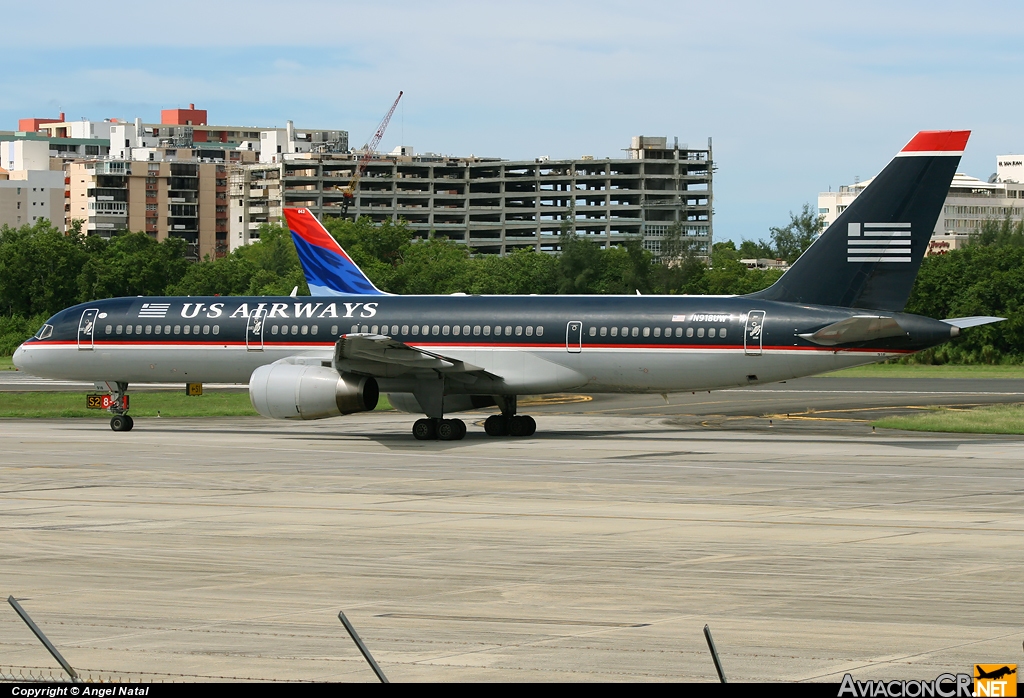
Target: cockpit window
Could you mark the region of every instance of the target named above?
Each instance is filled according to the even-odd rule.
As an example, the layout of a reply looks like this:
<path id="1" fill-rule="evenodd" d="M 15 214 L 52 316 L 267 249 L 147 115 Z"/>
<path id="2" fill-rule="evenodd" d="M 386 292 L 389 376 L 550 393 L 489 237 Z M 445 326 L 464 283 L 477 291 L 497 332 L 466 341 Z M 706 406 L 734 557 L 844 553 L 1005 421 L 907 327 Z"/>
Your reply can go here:
<path id="1" fill-rule="evenodd" d="M 44 340 L 48 338 L 52 335 L 53 326 L 45 323 L 37 333 L 36 336 L 37 339 Z"/>

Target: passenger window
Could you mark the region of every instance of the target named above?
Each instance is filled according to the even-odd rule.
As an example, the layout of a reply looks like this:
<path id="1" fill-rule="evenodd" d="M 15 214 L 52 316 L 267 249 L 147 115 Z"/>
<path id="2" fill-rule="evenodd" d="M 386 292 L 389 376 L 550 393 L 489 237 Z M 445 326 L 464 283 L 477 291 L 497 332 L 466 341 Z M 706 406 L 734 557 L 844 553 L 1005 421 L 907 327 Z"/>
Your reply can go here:
<path id="1" fill-rule="evenodd" d="M 675 336 L 678 337 L 682 337 L 682 335 L 683 331 L 681 327 L 677 327 L 675 330 Z M 689 329 L 688 330 L 687 336 L 692 336 L 692 331 L 693 330 Z"/>
<path id="2" fill-rule="evenodd" d="M 484 326 L 483 329 L 483 335 L 488 337 L 491 333 L 491 327 L 489 326 Z"/>
<path id="3" fill-rule="evenodd" d="M 391 328 L 391 333 L 392 335 L 396 335 L 399 333 L 399 329 L 397 325 L 392 325 Z"/>
<path id="4" fill-rule="evenodd" d="M 629 336 L 628 335 L 629 331 L 628 333 L 629 328 L 627 327 L 623 327 L 621 332 L 623 337 Z"/>
<path id="5" fill-rule="evenodd" d="M 443 326 L 442 331 L 442 335 L 447 336 L 449 335 L 450 330 L 449 326 L 445 325 L 447 326 Z"/>
<path id="6" fill-rule="evenodd" d="M 543 326 L 538 326 L 536 329 L 536 334 L 538 337 L 543 335 Z"/>
<path id="7" fill-rule="evenodd" d="M 318 325 L 315 325 L 311 326 L 310 331 L 312 335 L 316 335 L 318 332 Z"/>
<path id="8" fill-rule="evenodd" d="M 708 336 L 712 338 L 716 337 L 716 329 L 711 327 L 708 331 Z"/>
<path id="9" fill-rule="evenodd" d="M 166 325 L 165 327 L 164 325 L 164 334 L 170 334 L 171 332 L 171 327 L 170 325 Z"/>
<path id="10" fill-rule="evenodd" d="M 113 330 L 113 329 L 112 325 L 106 325 L 105 329 L 105 333 L 107 334 L 111 334 Z"/>
<path id="11" fill-rule="evenodd" d="M 199 334 L 199 325 L 195 325 L 194 327 L 193 325 L 193 334 Z"/>
<path id="12" fill-rule="evenodd" d="M 639 330 L 637 327 L 633 327 L 632 330 L 632 337 L 637 337 L 639 334 Z"/>
<path id="13" fill-rule="evenodd" d="M 203 334 L 207 336 L 210 332 L 210 326 L 208 325 L 204 325 L 203 328 Z"/>
<path id="14" fill-rule="evenodd" d="M 618 334 L 618 328 L 616 327 L 612 327 L 611 330 L 611 336 L 615 338 Z"/>
<path id="15" fill-rule="evenodd" d="M 589 336 L 593 337 L 597 335 L 597 330 L 596 326 L 591 326 L 589 332 Z"/>
<path id="16" fill-rule="evenodd" d="M 184 333 L 185 335 L 189 335 L 190 333 L 190 326 L 186 325 L 184 327 Z M 131 329 L 129 326 L 129 330 Z"/>
<path id="17" fill-rule="evenodd" d="M 132 325 L 127 325 L 126 328 L 126 334 L 130 335 L 133 334 L 134 329 Z"/>
<path id="18" fill-rule="evenodd" d="M 455 336 L 459 336 L 461 331 L 461 327 L 457 325 L 453 327 L 453 333 Z"/>
<path id="19" fill-rule="evenodd" d="M 371 327 L 370 332 L 372 334 L 378 334 L 378 327 L 379 326 L 375 325 Z"/>
<path id="20" fill-rule="evenodd" d="M 291 328 L 291 334 L 295 335 L 298 334 L 298 326 L 296 325 L 292 325 Z M 362 332 L 366 332 L 365 326 Z"/>
<path id="21" fill-rule="evenodd" d="M 408 335 L 410 330 L 408 325 L 403 325 L 401 329 L 401 334 L 406 335 Z"/>
<path id="22" fill-rule="evenodd" d="M 531 326 L 527 326 L 526 329 L 526 336 L 532 336 L 533 334 L 533 327 Z"/>
<path id="23" fill-rule="evenodd" d="M 661 335 L 661 329 L 660 327 L 656 327 L 655 329 L 654 327 L 654 336 L 656 337 L 660 337 Z"/>
<path id="24" fill-rule="evenodd" d="M 727 335 L 727 329 L 723 327 L 723 328 L 720 329 L 719 336 L 724 339 Z"/>
<path id="25" fill-rule="evenodd" d="M 281 332 L 284 336 L 288 334 L 288 326 L 284 325 L 286 326 L 281 326 Z M 276 326 L 275 329 L 276 331 Z"/>
<path id="26" fill-rule="evenodd" d="M 607 335 L 607 328 L 605 327 L 601 327 L 600 330 L 600 336 L 604 337 L 605 336 Z"/>
<path id="27" fill-rule="evenodd" d="M 700 338 L 704 337 L 704 332 L 705 334 L 704 328 L 700 327 L 702 328 L 698 328 L 697 333 L 697 337 Z"/>
<path id="28" fill-rule="evenodd" d="M 522 326 L 516 326 L 515 331 L 516 336 L 520 336 L 523 334 L 523 330 Z"/>
<path id="29" fill-rule="evenodd" d="M 466 326 L 463 326 L 463 335 L 467 335 L 467 337 L 470 333 L 470 328 L 467 324 Z"/>
<path id="30" fill-rule="evenodd" d="M 425 325 L 423 326 L 422 327 L 422 334 L 425 335 L 429 335 L 429 330 L 430 330 L 429 326 Z M 437 331 L 437 326 L 434 326 L 434 330 L 436 334 Z"/>
<path id="31" fill-rule="evenodd" d="M 363 325 L 361 328 L 361 333 L 367 333 L 369 332 L 369 328 L 367 325 Z"/>
<path id="32" fill-rule="evenodd" d="M 307 325 L 303 325 L 300 329 L 302 335 L 306 335 L 308 332 L 308 327 Z"/>
<path id="33" fill-rule="evenodd" d="M 481 334 L 481 326 L 478 325 L 473 327 L 473 332 L 474 336 L 477 336 Z"/>
<path id="34" fill-rule="evenodd" d="M 650 328 L 646 327 L 643 330 L 643 336 L 645 337 L 649 337 L 650 335 Z"/>
<path id="35" fill-rule="evenodd" d="M 213 333 L 214 335 L 218 335 L 220 330 L 220 326 L 218 325 L 214 325 L 213 328 Z"/>
<path id="36" fill-rule="evenodd" d="M 181 327 L 180 325 L 176 325 L 174 328 L 174 334 L 176 335 L 180 334 Z"/>
<path id="37" fill-rule="evenodd" d="M 694 333 L 693 328 L 689 326 L 686 330 L 686 336 L 689 337 L 693 337 Z M 678 328 L 677 331 L 678 333 Z"/>
<path id="38" fill-rule="evenodd" d="M 419 334 L 419 326 L 414 325 L 411 329 L 411 334 L 415 336 Z"/>
<path id="39" fill-rule="evenodd" d="M 504 332 L 506 336 L 510 336 L 512 334 L 512 330 L 511 326 L 505 326 Z"/>
<path id="40" fill-rule="evenodd" d="M 154 333 L 158 335 L 161 334 L 162 327 L 159 325 L 158 324 L 155 328 Z"/>
<path id="41" fill-rule="evenodd" d="M 338 333 L 339 327 L 336 325 L 332 325 L 331 328 L 331 335 L 335 337 Z"/>
<path id="42" fill-rule="evenodd" d="M 140 325 L 136 325 L 136 329 L 135 330 L 136 334 L 142 334 L 142 326 Z"/>
<path id="43" fill-rule="evenodd" d="M 123 326 L 119 325 L 116 327 L 115 333 L 119 335 L 122 334 L 123 328 Z"/>
<path id="44" fill-rule="evenodd" d="M 502 334 L 502 330 L 501 326 L 495 326 L 494 330 L 495 336 L 501 336 Z"/>
<path id="45" fill-rule="evenodd" d="M 672 327 L 665 328 L 665 337 L 667 338 L 672 336 L 672 329 Z M 681 329 L 677 335 L 678 337 L 681 333 Z"/>
<path id="46" fill-rule="evenodd" d="M 439 326 L 437 325 L 433 325 L 432 328 L 432 334 L 436 336 L 439 332 Z M 448 332 L 444 333 L 447 334 L 447 333 Z"/>
<path id="47" fill-rule="evenodd" d="M 351 333 L 358 333 L 359 329 L 358 325 L 352 325 L 350 332 Z"/>
<path id="48" fill-rule="evenodd" d="M 148 336 L 148 334 L 152 334 L 152 326 L 150 325 L 146 325 L 145 328 L 145 332 Z"/>

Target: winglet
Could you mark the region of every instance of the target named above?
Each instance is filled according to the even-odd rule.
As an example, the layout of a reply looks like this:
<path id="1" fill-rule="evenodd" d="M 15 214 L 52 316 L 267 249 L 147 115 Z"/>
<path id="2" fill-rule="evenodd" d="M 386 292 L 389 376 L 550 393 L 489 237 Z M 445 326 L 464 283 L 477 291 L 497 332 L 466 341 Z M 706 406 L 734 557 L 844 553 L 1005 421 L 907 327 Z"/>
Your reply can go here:
<path id="1" fill-rule="evenodd" d="M 375 287 L 313 214 L 306 208 L 285 208 L 283 211 L 311 293 L 316 296 L 359 295 L 388 295 Z"/>

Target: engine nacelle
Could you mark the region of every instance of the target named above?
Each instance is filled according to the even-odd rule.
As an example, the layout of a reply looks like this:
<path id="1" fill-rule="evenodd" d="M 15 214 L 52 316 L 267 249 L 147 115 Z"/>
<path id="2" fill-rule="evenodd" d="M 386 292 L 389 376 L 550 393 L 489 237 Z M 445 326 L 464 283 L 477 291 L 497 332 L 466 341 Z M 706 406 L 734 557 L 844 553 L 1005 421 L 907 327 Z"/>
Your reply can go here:
<path id="1" fill-rule="evenodd" d="M 259 367 L 252 374 L 249 385 L 250 399 L 254 408 L 263 416 L 278 419 L 318 419 L 371 410 L 376 407 L 379 397 L 377 381 L 372 377 L 342 374 L 328 367 L 281 361 Z"/>

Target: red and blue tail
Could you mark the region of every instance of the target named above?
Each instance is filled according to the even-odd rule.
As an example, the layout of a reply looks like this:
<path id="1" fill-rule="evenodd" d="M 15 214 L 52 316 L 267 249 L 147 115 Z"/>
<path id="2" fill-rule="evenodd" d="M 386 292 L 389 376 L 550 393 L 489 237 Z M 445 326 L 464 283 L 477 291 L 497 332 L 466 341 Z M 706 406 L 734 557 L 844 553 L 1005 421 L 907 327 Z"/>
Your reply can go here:
<path id="1" fill-rule="evenodd" d="M 361 295 L 387 295 L 375 287 L 313 214 L 307 209 L 284 208 L 284 214 L 296 248 L 312 296 Z"/>

